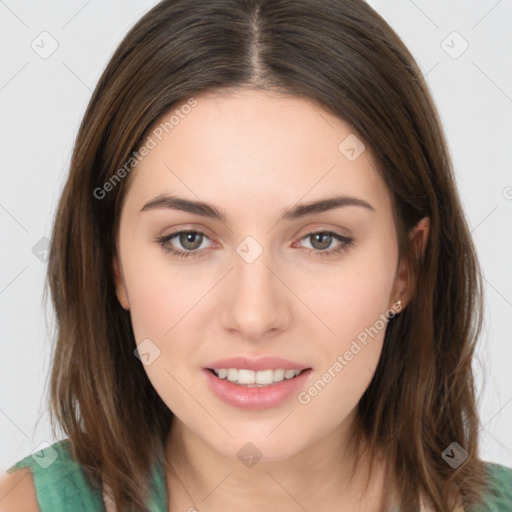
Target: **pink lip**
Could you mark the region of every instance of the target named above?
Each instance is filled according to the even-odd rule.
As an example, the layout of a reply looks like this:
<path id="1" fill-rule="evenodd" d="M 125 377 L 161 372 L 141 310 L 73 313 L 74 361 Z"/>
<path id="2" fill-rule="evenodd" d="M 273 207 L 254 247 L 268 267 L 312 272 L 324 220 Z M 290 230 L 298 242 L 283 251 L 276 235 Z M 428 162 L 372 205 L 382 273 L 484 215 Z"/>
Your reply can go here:
<path id="1" fill-rule="evenodd" d="M 259 387 L 247 387 L 235 384 L 225 379 L 220 379 L 210 369 L 203 369 L 209 387 L 216 396 L 229 405 L 242 409 L 257 410 L 268 409 L 279 405 L 297 393 L 304 385 L 312 370 L 308 369 L 304 371 L 299 375 L 291 379 L 275 383 L 269 386 Z M 227 368 L 221 365 L 216 368 L 222 367 Z"/>
<path id="2" fill-rule="evenodd" d="M 238 357 L 224 359 L 211 362 L 205 367 L 208 369 L 216 369 L 223 368 L 227 369 L 231 368 L 252 370 L 256 371 L 270 369 L 297 369 L 301 370 L 311 368 L 306 364 L 300 363 L 275 357 L 264 357 L 257 359 L 250 359 L 242 356 Z"/>

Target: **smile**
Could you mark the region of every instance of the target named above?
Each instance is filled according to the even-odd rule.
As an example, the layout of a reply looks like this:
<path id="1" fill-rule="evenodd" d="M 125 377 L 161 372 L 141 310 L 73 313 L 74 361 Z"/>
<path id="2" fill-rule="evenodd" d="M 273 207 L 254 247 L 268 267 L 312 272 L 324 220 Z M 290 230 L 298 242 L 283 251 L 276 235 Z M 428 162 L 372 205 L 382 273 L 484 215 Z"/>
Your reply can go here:
<path id="1" fill-rule="evenodd" d="M 312 369 L 308 368 L 303 370 L 288 370 L 280 369 L 255 371 L 251 370 L 231 368 L 223 369 L 206 369 L 202 370 L 206 378 L 208 387 L 212 393 L 224 403 L 240 409 L 257 410 L 264 410 L 279 406 L 288 401 L 305 387 Z M 234 381 L 229 380 L 230 373 Z M 255 382 L 258 375 L 259 383 Z M 222 379 L 220 376 L 226 374 Z M 219 372 L 218 376 L 215 370 Z"/>
<path id="2" fill-rule="evenodd" d="M 222 368 L 218 369 L 211 369 L 219 379 L 227 379 L 228 381 L 238 385 L 250 387 L 261 387 L 268 386 L 286 380 L 292 379 L 299 375 L 304 370 L 296 369 L 269 369 L 257 371 L 245 369 L 227 368 Z"/>

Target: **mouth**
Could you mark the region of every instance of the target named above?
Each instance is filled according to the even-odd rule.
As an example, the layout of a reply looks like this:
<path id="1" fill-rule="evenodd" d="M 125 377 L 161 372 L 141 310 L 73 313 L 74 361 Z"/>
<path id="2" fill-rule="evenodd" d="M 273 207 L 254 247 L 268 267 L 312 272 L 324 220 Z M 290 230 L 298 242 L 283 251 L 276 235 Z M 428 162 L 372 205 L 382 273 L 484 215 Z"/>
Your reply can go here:
<path id="1" fill-rule="evenodd" d="M 291 400 L 294 395 L 307 386 L 308 381 L 312 372 L 312 368 L 297 369 L 299 368 L 270 368 L 259 370 L 250 370 L 243 368 L 227 368 L 216 367 L 203 369 L 207 386 L 214 395 L 225 403 L 235 408 L 255 411 L 267 410 L 283 405 Z"/>
<path id="2" fill-rule="evenodd" d="M 220 380 L 228 381 L 236 385 L 246 387 L 268 387 L 273 386 L 283 381 L 293 380 L 303 373 L 312 368 L 296 369 L 286 369 L 282 368 L 258 370 L 258 371 L 248 369 L 226 368 L 207 368 L 207 370 Z"/>

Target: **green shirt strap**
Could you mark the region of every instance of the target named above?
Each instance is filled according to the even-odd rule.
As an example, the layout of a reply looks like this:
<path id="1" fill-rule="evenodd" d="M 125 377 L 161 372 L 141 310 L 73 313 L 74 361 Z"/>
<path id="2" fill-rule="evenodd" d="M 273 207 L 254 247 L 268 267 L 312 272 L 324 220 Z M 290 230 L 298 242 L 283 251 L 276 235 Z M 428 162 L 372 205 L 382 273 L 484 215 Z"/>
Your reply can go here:
<path id="1" fill-rule="evenodd" d="M 69 446 L 69 440 L 65 439 L 50 445 L 45 448 L 26 457 L 9 468 L 6 472 L 11 473 L 19 469 L 29 467 L 32 473 L 40 512 L 62 512 L 72 510 L 79 510 L 85 512 L 106 512 L 103 500 L 101 489 L 94 487 L 88 482 L 79 464 L 70 457 Z"/>

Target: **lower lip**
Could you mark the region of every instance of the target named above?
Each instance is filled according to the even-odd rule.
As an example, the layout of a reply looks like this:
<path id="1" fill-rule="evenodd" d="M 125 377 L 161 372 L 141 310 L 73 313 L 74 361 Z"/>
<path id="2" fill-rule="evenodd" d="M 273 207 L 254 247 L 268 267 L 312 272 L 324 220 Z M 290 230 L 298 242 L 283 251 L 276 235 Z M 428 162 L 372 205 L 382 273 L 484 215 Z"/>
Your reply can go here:
<path id="1" fill-rule="evenodd" d="M 248 387 L 235 384 L 225 379 L 219 379 L 211 370 L 205 369 L 204 370 L 210 388 L 216 396 L 229 405 L 243 409 L 258 410 L 263 410 L 278 406 L 287 400 L 303 386 L 312 369 L 307 369 L 297 376 L 291 379 L 281 381 L 268 386 L 260 387 Z"/>

